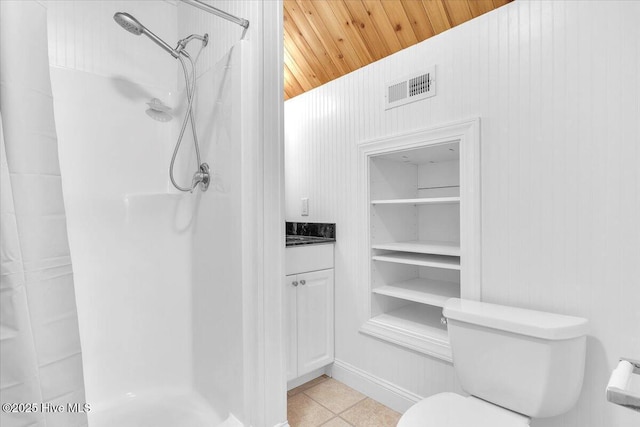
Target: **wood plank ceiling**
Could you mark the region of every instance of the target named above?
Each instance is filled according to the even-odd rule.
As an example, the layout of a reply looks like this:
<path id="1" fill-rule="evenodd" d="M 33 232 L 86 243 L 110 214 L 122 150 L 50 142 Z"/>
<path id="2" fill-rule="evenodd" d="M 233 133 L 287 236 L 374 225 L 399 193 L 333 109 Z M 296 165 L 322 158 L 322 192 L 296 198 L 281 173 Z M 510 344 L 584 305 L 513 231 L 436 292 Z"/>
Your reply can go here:
<path id="1" fill-rule="evenodd" d="M 508 0 L 284 0 L 284 81 L 285 99 L 291 98 L 442 32 L 512 1 Z"/>

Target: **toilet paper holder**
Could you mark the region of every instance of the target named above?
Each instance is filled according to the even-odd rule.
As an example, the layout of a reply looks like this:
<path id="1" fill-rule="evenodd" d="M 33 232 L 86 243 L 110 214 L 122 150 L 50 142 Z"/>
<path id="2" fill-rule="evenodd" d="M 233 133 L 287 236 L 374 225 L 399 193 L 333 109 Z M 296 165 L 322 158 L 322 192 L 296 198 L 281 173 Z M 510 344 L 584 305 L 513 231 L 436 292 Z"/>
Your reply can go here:
<path id="1" fill-rule="evenodd" d="M 606 390 L 606 397 L 609 402 L 630 408 L 640 412 L 640 361 L 627 358 L 621 358 L 616 368 L 611 375 Z"/>

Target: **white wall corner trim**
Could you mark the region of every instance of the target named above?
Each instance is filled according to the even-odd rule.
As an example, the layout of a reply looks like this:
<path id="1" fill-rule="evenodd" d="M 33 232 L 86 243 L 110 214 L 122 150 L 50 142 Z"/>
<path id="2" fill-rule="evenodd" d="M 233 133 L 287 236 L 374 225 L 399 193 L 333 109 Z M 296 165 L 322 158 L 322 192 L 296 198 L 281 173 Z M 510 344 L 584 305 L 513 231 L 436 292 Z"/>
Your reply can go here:
<path id="1" fill-rule="evenodd" d="M 350 387 L 374 399 L 396 411 L 403 413 L 410 407 L 424 398 L 383 379 L 362 370 L 346 362 L 336 359 L 333 365 L 332 374 L 335 379 L 344 383 Z"/>

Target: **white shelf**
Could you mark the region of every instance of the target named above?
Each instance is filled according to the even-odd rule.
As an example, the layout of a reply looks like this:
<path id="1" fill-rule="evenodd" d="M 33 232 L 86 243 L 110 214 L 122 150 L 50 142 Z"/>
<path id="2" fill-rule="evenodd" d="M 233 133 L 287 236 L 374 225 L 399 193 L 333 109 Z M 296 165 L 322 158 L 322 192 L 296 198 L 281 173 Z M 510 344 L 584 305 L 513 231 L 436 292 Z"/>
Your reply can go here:
<path id="1" fill-rule="evenodd" d="M 460 297 L 462 285 L 466 297 L 478 299 L 480 294 L 480 196 L 479 187 L 480 177 L 479 120 L 471 120 L 436 128 L 377 140 L 359 145 L 361 192 L 358 204 L 362 221 L 368 223 L 358 250 L 366 255 L 367 269 L 363 271 L 369 284 L 366 295 L 370 318 L 362 325 L 361 332 L 406 348 L 446 360 L 451 361 L 446 325 L 439 324 L 443 305 L 450 297 Z M 418 277 L 428 271 L 429 275 L 436 272 L 439 281 Z M 458 141 L 452 144 L 443 141 Z"/>
<path id="2" fill-rule="evenodd" d="M 361 332 L 365 333 L 410 349 L 448 361 L 452 360 L 447 330 L 440 322 L 440 310 L 430 309 L 420 304 L 412 303 L 399 309 L 373 317 L 362 326 Z"/>
<path id="3" fill-rule="evenodd" d="M 416 278 L 406 281 L 400 282 L 385 286 L 373 289 L 372 292 L 378 294 L 420 303 L 440 307 L 444 307 L 445 302 L 450 298 L 456 297 L 460 297 L 460 286 L 458 283 L 434 280 L 422 278 Z"/>
<path id="4" fill-rule="evenodd" d="M 390 262 L 395 263 L 431 267 L 455 270 L 460 270 L 460 262 L 459 258 L 446 256 L 408 253 L 390 253 L 392 254 L 375 255 L 371 258 L 376 261 Z"/>
<path id="5" fill-rule="evenodd" d="M 454 256 L 460 256 L 460 244 L 453 242 L 429 241 L 408 241 L 404 242 L 399 242 L 381 243 L 372 245 L 372 249 L 386 250 L 415 253 Z"/>
<path id="6" fill-rule="evenodd" d="M 384 205 L 407 204 L 417 205 L 434 204 L 451 204 L 460 202 L 460 197 L 439 197 L 437 198 L 423 198 L 401 199 L 372 200 L 371 203 L 373 205 Z"/>

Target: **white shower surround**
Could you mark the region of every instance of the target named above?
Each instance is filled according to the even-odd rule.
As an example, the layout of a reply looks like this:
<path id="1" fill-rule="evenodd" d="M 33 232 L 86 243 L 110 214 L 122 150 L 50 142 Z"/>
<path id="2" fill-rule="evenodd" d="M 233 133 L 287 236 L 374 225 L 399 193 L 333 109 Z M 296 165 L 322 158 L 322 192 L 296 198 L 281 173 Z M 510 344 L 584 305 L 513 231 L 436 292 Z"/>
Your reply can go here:
<path id="1" fill-rule="evenodd" d="M 275 72 L 282 15 L 276 5 L 250 2 L 216 2 L 216 6 L 251 19 L 253 32 L 242 43 L 236 27 L 178 2 L 149 1 L 85 2 L 49 2 L 49 46 L 66 204 L 69 214 L 70 242 L 78 286 L 76 294 L 85 364 L 87 399 L 92 405 L 89 422 L 96 427 L 124 419 L 155 425 L 177 416 L 184 427 L 215 425 L 227 417 L 226 425 L 233 425 L 239 419 L 247 425 L 274 425 L 286 420 L 284 366 L 280 366 L 282 346 L 280 282 L 283 248 L 268 237 L 283 228 L 280 192 L 282 174 L 281 109 L 273 107 L 282 99 L 276 88 L 254 89 Z M 197 118 L 203 161 L 210 163 L 216 178 L 207 193 L 179 194 L 169 188 L 167 168 L 184 109 L 178 63 L 147 40 L 124 32 L 111 19 L 116 10 L 129 12 L 169 42 L 192 33 L 210 32 L 213 42 L 203 53 L 198 70 Z M 176 108 L 173 122 L 157 123 L 145 115 L 145 102 L 155 97 Z M 192 139 L 188 131 L 178 162 L 192 164 Z M 190 172 L 178 167 L 178 181 L 189 179 Z"/>

